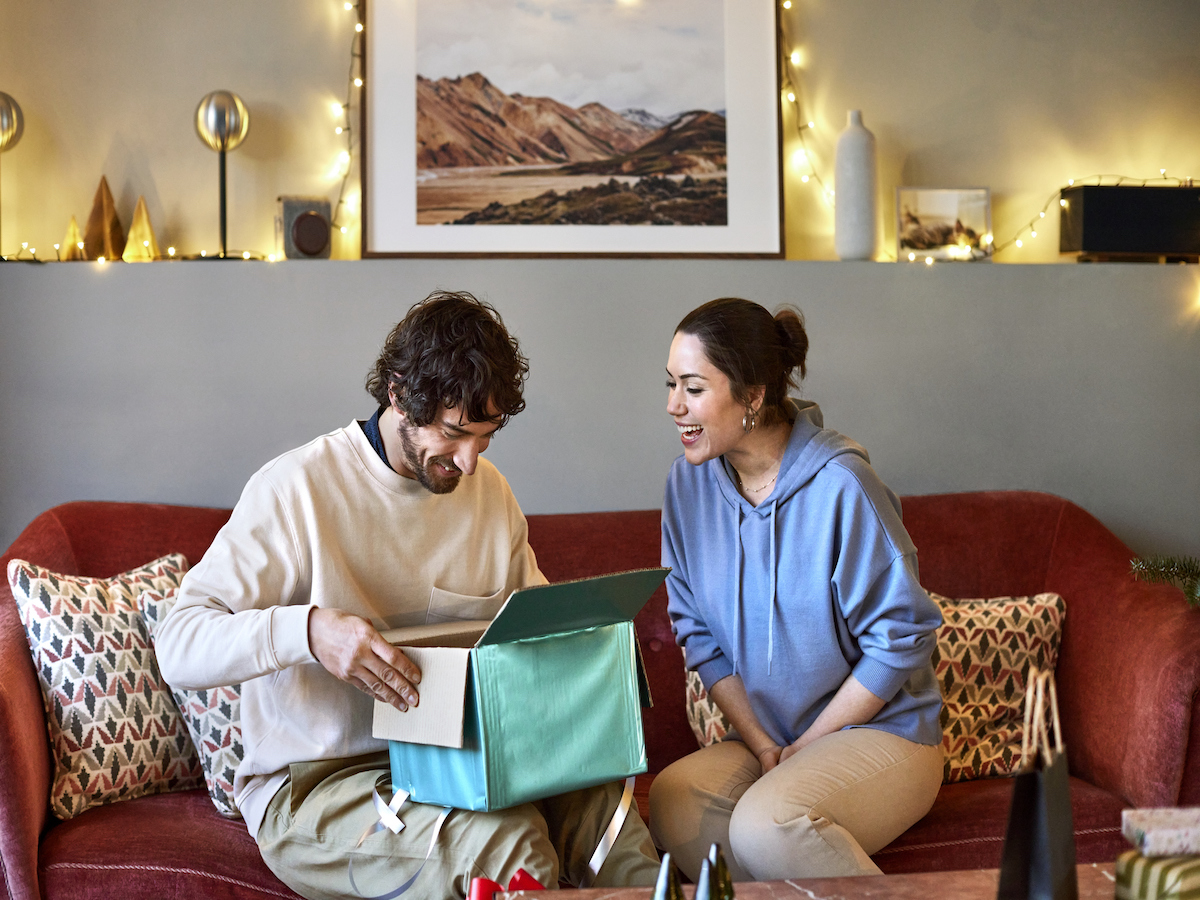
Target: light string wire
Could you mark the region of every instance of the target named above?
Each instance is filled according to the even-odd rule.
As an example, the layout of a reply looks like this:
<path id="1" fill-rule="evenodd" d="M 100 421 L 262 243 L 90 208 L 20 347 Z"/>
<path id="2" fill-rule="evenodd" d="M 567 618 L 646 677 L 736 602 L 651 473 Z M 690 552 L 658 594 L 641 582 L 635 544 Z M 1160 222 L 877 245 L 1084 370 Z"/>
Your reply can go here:
<path id="1" fill-rule="evenodd" d="M 816 168 L 808 141 L 809 132 L 814 130 L 815 124 L 804 115 L 802 95 L 796 71 L 799 67 L 799 61 L 793 57 L 799 50 L 795 50 L 787 28 L 786 21 L 792 5 L 791 0 L 784 0 L 778 13 L 777 48 L 781 78 L 780 88 L 782 100 L 792 107 L 794 124 L 807 171 L 799 180 L 806 184 L 814 180 L 821 189 L 821 195 L 829 205 L 833 207 L 834 191 L 826 183 Z"/>
<path id="2" fill-rule="evenodd" d="M 331 225 L 345 235 L 347 229 L 341 217 L 346 204 L 346 192 L 357 156 L 355 152 L 357 139 L 356 135 L 361 129 L 361 103 L 357 102 L 362 88 L 365 75 L 363 68 L 363 41 L 365 32 L 361 4 L 347 0 L 343 5 L 347 11 L 353 11 L 355 16 L 355 29 L 352 39 L 346 91 L 346 100 L 342 107 L 346 124 L 337 131 L 345 136 L 346 146 L 339 158 L 343 171 L 337 200 L 333 212 Z M 352 111 L 358 114 L 359 129 L 352 127 Z"/>
<path id="3" fill-rule="evenodd" d="M 1085 186 L 1094 182 L 1093 186 L 1105 186 L 1105 179 L 1109 180 L 1109 186 L 1118 186 L 1125 185 L 1143 187 L 1154 184 L 1180 187 L 1193 185 L 1193 179 L 1167 176 L 1165 169 L 1160 169 L 1159 177 L 1142 178 L 1113 174 L 1098 174 L 1080 178 L 1068 179 L 1068 184 L 1059 188 L 1050 195 L 1036 216 L 1031 218 L 1026 224 L 1017 229 L 1011 238 L 1004 242 L 994 245 L 993 254 L 1014 245 L 1018 248 L 1025 246 L 1022 237 L 1027 231 L 1034 240 L 1038 237 L 1037 227 L 1057 199 L 1060 208 L 1066 208 L 1069 202 L 1061 196 L 1064 191 L 1076 186 Z"/>

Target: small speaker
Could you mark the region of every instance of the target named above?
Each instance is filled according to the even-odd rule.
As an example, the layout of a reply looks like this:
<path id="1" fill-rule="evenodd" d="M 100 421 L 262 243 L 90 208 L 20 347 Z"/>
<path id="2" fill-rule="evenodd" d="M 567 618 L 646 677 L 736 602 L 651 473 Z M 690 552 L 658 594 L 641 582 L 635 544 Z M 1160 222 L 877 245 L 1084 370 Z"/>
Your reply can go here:
<path id="1" fill-rule="evenodd" d="M 280 196 L 278 221 L 281 229 L 284 256 L 289 259 L 326 259 L 330 257 L 332 232 L 330 203 L 326 198 L 294 196 Z"/>
<path id="2" fill-rule="evenodd" d="M 1200 187 L 1087 186 L 1068 187 L 1061 192 L 1063 203 L 1060 214 L 1060 253 L 1077 254 L 1080 261 L 1195 261 L 1200 254 Z"/>

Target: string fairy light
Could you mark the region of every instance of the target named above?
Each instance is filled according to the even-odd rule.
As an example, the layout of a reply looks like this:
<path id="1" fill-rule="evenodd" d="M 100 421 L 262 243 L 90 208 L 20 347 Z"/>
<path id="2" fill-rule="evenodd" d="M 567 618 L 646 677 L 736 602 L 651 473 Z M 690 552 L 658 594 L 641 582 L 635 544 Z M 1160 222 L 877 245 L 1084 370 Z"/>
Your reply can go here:
<path id="1" fill-rule="evenodd" d="M 335 102 L 330 105 L 335 117 L 344 117 L 346 121 L 335 126 L 335 134 L 345 138 L 345 148 L 339 152 L 330 172 L 331 176 L 341 178 L 337 201 L 333 211 L 331 225 L 342 234 L 348 234 L 349 228 L 342 213 L 350 214 L 353 205 L 347 195 L 347 189 L 352 172 L 355 153 L 355 130 L 351 126 L 352 111 L 361 113 L 361 89 L 363 85 L 363 44 L 364 24 L 362 20 L 362 8 L 359 3 L 346 0 L 342 7 L 355 15 L 355 23 L 353 32 L 345 102 L 341 104 Z"/>
<path id="2" fill-rule="evenodd" d="M 825 183 L 815 165 L 812 151 L 808 143 L 808 138 L 815 128 L 815 124 L 804 112 L 798 76 L 798 71 L 804 60 L 804 53 L 793 44 L 786 23 L 789 16 L 782 13 L 778 17 L 778 27 L 777 44 L 780 56 L 779 70 L 782 74 L 780 89 L 781 99 L 792 107 L 794 124 L 801 148 L 792 155 L 793 165 L 804 168 L 799 180 L 806 185 L 814 182 L 820 190 L 822 198 L 832 207 L 835 194 L 833 189 Z M 792 8 L 792 0 L 783 0 L 780 7 L 785 13 Z"/>
<path id="3" fill-rule="evenodd" d="M 1193 179 L 1167 176 L 1165 169 L 1160 169 L 1158 178 L 1137 178 L 1123 175 L 1107 174 L 1098 174 L 1080 178 L 1069 178 L 1065 186 L 1059 188 L 1050 195 L 1037 214 L 1018 229 L 1009 240 L 995 245 L 993 252 L 997 253 L 1011 246 L 1021 249 L 1025 246 L 1024 237 L 1027 233 L 1030 240 L 1037 239 L 1039 223 L 1056 201 L 1060 209 L 1069 209 L 1069 201 L 1062 196 L 1063 191 L 1078 184 L 1082 187 L 1085 183 L 1097 186 L 1117 186 L 1126 185 L 1143 187 L 1154 184 L 1166 186 L 1193 186 Z"/>

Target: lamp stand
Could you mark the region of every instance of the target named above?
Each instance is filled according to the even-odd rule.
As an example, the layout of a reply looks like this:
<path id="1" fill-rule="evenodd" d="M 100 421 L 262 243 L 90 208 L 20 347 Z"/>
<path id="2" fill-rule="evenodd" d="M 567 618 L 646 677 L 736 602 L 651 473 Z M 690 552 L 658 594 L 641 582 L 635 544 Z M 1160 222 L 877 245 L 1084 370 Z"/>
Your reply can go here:
<path id="1" fill-rule="evenodd" d="M 226 206 L 226 151 L 222 148 L 219 152 L 219 179 L 220 183 L 219 194 L 220 226 L 220 258 L 224 259 L 227 255 Z"/>

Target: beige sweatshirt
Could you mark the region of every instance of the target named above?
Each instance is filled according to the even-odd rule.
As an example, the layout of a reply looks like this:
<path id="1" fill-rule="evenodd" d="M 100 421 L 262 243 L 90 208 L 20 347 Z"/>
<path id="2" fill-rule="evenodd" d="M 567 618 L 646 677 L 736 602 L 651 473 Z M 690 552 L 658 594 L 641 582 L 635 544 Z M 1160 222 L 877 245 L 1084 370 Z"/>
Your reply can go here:
<path id="1" fill-rule="evenodd" d="M 315 660 L 307 641 L 308 614 L 314 606 L 334 607 L 365 616 L 380 630 L 456 618 L 492 618 L 512 589 L 545 582 L 527 540 L 527 524 L 507 483 L 493 465 L 481 458 L 473 475 L 463 477 L 454 492 L 438 496 L 391 470 L 377 455 L 356 421 L 321 437 L 268 463 L 249 480 L 230 518 L 200 562 L 183 578 L 179 601 L 157 635 L 156 650 L 163 677 L 175 687 L 198 690 L 242 682 L 242 724 L 245 754 L 235 779 L 235 796 L 251 835 L 256 835 L 268 802 L 284 781 L 291 763 L 358 755 L 386 749 L 386 742 L 371 737 L 372 701 L 367 695 L 332 676 Z"/>

